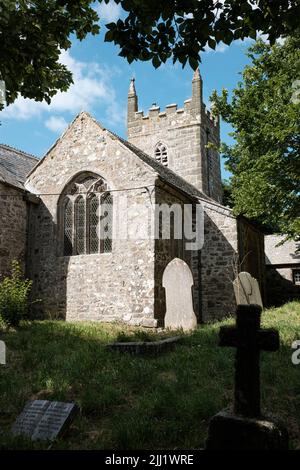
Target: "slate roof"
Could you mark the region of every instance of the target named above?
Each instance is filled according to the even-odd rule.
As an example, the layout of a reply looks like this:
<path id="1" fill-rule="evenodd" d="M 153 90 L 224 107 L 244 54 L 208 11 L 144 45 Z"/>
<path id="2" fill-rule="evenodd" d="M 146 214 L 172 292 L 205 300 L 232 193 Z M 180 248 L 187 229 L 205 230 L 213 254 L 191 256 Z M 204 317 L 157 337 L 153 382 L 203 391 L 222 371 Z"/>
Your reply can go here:
<path id="1" fill-rule="evenodd" d="M 22 151 L 18 150 L 4 144 L 0 144 L 0 181 L 21 189 L 24 189 L 24 185 L 26 178 L 26 176 L 33 168 L 38 162 L 39 160 L 35 157 Z"/>
<path id="2" fill-rule="evenodd" d="M 300 264 L 300 242 L 296 242 L 291 240 L 287 241 L 281 245 L 275 246 L 285 239 L 285 236 L 270 235 L 265 237 L 265 245 L 266 265 L 287 265 Z"/>
<path id="3" fill-rule="evenodd" d="M 200 191 L 195 187 L 169 168 L 163 165 L 147 154 L 134 145 L 130 143 L 116 134 L 110 131 L 108 131 L 111 135 L 117 139 L 139 158 L 154 170 L 162 180 L 166 182 L 172 186 L 177 188 L 185 193 L 190 196 L 204 199 L 208 201 L 212 201 L 210 198 Z"/>

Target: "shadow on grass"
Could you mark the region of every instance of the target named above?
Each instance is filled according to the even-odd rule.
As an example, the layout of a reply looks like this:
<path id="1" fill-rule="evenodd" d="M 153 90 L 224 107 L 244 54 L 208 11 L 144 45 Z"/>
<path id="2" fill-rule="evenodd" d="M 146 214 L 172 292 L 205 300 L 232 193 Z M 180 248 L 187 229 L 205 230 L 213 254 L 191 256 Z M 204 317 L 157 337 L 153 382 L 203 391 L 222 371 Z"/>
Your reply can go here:
<path id="1" fill-rule="evenodd" d="M 135 357 L 105 350 L 105 344 L 116 339 L 122 328 L 115 325 L 73 324 L 55 321 L 24 323 L 18 331 L 10 331 L 0 335 L 7 345 L 7 366 L 0 368 L 0 426 L 4 431 L 0 436 L 0 448 L 47 448 L 48 444 L 33 444 L 27 441 L 12 439 L 7 432 L 28 399 L 45 399 L 77 402 L 80 412 L 67 437 L 54 443 L 53 448 L 88 449 L 172 449 L 176 448 L 195 449 L 204 447 L 209 419 L 217 412 L 232 402 L 234 351 L 230 348 L 218 348 L 217 343 L 220 324 L 202 326 L 184 339 L 183 344 L 177 345 L 174 351 L 157 358 Z M 264 326 L 279 326 L 283 345 L 278 353 L 262 353 L 262 395 L 264 408 L 282 417 L 287 423 L 293 438 L 294 447 L 298 446 L 300 417 L 300 387 L 299 368 L 291 363 L 291 342 L 297 335 L 300 340 L 300 315 L 292 312 L 290 322 L 286 313 L 274 313 L 264 317 Z"/>

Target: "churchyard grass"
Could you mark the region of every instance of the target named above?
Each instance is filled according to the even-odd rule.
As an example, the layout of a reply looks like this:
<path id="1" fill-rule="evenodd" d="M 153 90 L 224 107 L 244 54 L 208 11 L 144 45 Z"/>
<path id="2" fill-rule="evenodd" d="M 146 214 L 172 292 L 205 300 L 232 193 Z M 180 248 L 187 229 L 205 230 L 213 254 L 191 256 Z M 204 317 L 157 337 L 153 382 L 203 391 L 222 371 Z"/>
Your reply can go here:
<path id="1" fill-rule="evenodd" d="M 209 420 L 214 414 L 232 403 L 234 349 L 217 347 L 219 326 L 233 323 L 232 318 L 222 322 L 201 326 L 192 335 L 186 335 L 182 343 L 177 345 L 174 350 L 158 357 L 136 357 L 106 350 L 104 345 L 123 336 L 129 339 L 146 338 L 146 332 L 152 340 L 159 335 L 118 325 L 78 323 L 68 323 L 60 321 L 46 321 L 22 322 L 17 330 L 0 331 L 0 339 L 5 341 L 7 348 L 7 366 L 0 365 L 0 448 L 49 448 L 49 443 L 33 443 L 25 439 L 11 437 L 8 431 L 17 416 L 22 410 L 28 399 L 43 399 L 76 402 L 80 411 L 66 437 L 53 443 L 52 449 L 182 449 L 195 449 L 204 447 Z M 279 352 L 261 354 L 262 408 L 281 417 L 289 428 L 292 448 L 300 448 L 300 365 L 292 365 L 292 342 L 300 338 L 300 303 L 292 302 L 280 308 L 265 311 L 262 316 L 262 327 L 279 328 L 281 347 Z"/>

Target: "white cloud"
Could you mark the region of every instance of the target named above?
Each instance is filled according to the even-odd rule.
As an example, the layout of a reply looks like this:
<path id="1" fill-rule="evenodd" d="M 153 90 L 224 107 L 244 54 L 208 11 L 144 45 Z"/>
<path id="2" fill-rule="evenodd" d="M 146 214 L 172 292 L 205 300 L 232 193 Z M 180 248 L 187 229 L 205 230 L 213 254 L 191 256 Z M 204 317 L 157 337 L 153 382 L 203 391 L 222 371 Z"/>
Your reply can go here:
<path id="1" fill-rule="evenodd" d="M 108 4 L 104 3 L 104 1 L 102 0 L 101 4 L 96 8 L 96 10 L 100 18 L 100 22 L 102 20 L 106 22 L 106 23 L 115 22 L 120 18 L 122 10 L 120 4 L 116 4 L 113 0 L 110 0 Z"/>
<path id="2" fill-rule="evenodd" d="M 56 121 L 50 118 L 46 120 L 45 125 L 56 133 L 59 126 L 66 119 L 58 114 L 67 113 L 71 115 L 69 120 L 77 113 L 83 110 L 90 111 L 96 107 L 103 109 L 103 117 L 112 125 L 123 123 L 123 114 L 121 106 L 117 102 L 116 92 L 111 81 L 112 77 L 119 73 L 118 69 L 112 68 L 92 62 L 85 62 L 77 60 L 71 56 L 70 51 L 62 51 L 60 58 L 60 62 L 66 65 L 68 69 L 72 72 L 74 82 L 70 87 L 67 92 L 59 92 L 53 97 L 50 106 L 45 102 L 39 102 L 21 97 L 21 96 L 11 105 L 4 109 L 1 115 L 2 119 L 28 120 L 37 117 L 42 117 L 49 113 L 55 116 Z"/>
<path id="3" fill-rule="evenodd" d="M 205 47 L 205 53 L 216 52 L 222 53 L 226 51 L 230 47 L 222 42 L 218 44 L 217 45 L 215 49 L 210 48 L 207 44 Z"/>
<path id="4" fill-rule="evenodd" d="M 51 116 L 50 118 L 45 121 L 45 126 L 52 131 L 56 133 L 61 133 L 66 129 L 67 125 L 68 125 L 66 121 L 63 117 L 55 116 Z"/>

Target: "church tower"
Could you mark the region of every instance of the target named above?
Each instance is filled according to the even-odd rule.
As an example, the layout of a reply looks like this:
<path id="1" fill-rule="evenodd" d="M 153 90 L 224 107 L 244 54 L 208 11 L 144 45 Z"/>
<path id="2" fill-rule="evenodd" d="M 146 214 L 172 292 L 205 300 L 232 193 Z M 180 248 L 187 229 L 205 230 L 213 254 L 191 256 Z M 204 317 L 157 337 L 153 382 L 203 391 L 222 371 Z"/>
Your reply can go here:
<path id="1" fill-rule="evenodd" d="M 199 69 L 194 72 L 192 83 L 192 97 L 184 102 L 184 107 L 178 109 L 177 104 L 170 104 L 161 112 L 160 108 L 154 103 L 150 109 L 148 115 L 144 115 L 143 111 L 138 111 L 138 99 L 133 78 L 131 81 L 128 96 L 128 106 L 127 123 L 128 141 L 136 146 L 174 171 L 207 195 L 218 202 L 222 203 L 222 190 L 220 164 L 220 157 L 216 150 L 206 145 L 210 143 L 219 147 L 220 141 L 220 125 L 218 117 L 213 117 L 203 102 L 203 84 Z"/>

